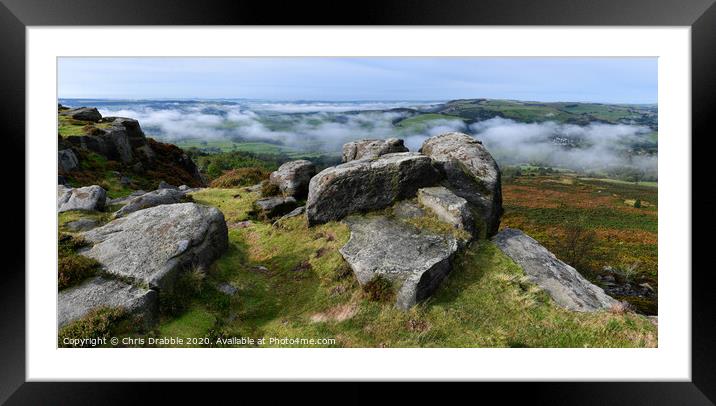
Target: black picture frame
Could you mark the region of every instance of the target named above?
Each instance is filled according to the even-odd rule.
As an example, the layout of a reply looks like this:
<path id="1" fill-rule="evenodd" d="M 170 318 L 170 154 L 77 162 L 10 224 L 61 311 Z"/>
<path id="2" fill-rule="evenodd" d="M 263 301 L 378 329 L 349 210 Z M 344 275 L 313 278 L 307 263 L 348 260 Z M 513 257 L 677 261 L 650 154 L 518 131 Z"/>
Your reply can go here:
<path id="1" fill-rule="evenodd" d="M 703 147 L 712 134 L 710 110 L 716 103 L 716 8 L 713 0 L 552 0 L 548 1 L 504 0 L 385 1 L 350 4 L 313 2 L 204 1 L 182 2 L 166 0 L 0 0 L 0 53 L 2 57 L 0 87 L 3 146 L 17 162 L 6 164 L 6 187 L 15 191 L 7 200 L 5 224 L 13 230 L 6 234 L 3 270 L 0 285 L 0 400 L 9 404 L 131 404 L 137 402 L 168 402 L 171 397 L 193 392 L 206 396 L 231 393 L 232 404 L 241 400 L 236 393 L 245 393 L 250 386 L 199 388 L 192 385 L 173 384 L 171 388 L 153 388 L 140 383 L 25 383 L 25 217 L 33 215 L 25 210 L 25 178 L 18 175 L 25 166 L 25 125 L 25 62 L 26 26 L 127 25 L 476 25 L 634 26 L 691 26 L 692 84 L 692 134 L 682 134 L 686 143 L 691 136 L 692 154 L 692 216 L 698 205 L 713 211 L 715 201 L 708 189 L 714 183 L 707 169 L 698 167 L 697 163 L 705 165 L 708 148 Z M 707 405 L 716 402 L 715 314 L 710 279 L 711 267 L 692 266 L 692 377 L 690 382 L 481 383 L 466 389 L 467 401 L 527 401 L 532 404 L 685 405 Z M 404 403 L 415 399 L 425 400 L 436 396 L 444 401 L 465 389 L 432 390 L 424 386 L 413 389 L 389 389 L 394 395 L 382 395 L 358 385 L 343 383 L 334 388 L 337 395 L 323 396 L 311 385 L 270 392 L 271 403 L 278 403 L 279 398 L 294 400 L 303 396 L 335 403 L 363 403 L 389 399 L 396 394 Z M 692 230 L 692 255 L 703 256 L 709 240 L 696 238 Z M 251 392 L 268 391 L 263 384 L 251 384 Z"/>

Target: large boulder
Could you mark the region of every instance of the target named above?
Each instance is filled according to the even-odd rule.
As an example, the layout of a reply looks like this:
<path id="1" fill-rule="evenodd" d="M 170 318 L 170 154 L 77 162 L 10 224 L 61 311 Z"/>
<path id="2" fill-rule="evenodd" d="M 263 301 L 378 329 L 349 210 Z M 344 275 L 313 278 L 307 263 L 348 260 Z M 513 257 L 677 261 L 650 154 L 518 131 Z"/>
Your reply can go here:
<path id="1" fill-rule="evenodd" d="M 189 269 L 207 267 L 228 248 L 228 231 L 223 214 L 218 209 L 193 203 L 178 203 L 180 204 L 162 205 L 138 211 L 82 234 L 86 241 L 94 244 L 91 248 L 81 253 L 99 261 L 107 273 L 163 290 L 171 290 L 178 274 Z"/>
<path id="2" fill-rule="evenodd" d="M 392 282 L 397 291 L 396 306 L 402 309 L 407 309 L 426 298 L 433 293 L 451 270 L 451 259 L 458 249 L 459 243 L 452 235 L 442 235 L 419 229 L 399 220 L 392 220 L 382 216 L 350 216 L 344 221 L 350 226 L 351 236 L 346 245 L 341 248 L 340 252 L 351 268 L 360 284 L 365 285 L 380 276 Z"/>
<path id="3" fill-rule="evenodd" d="M 536 241 L 519 230 L 507 228 L 495 235 L 492 240 L 500 249 L 516 263 L 522 267 L 529 280 L 544 289 L 558 305 L 574 311 L 592 311 L 609 308 L 617 304 L 617 300 L 609 296 L 599 287 L 591 283 L 583 277 L 572 267 L 558 259 L 550 252 Z"/>
<path id="4" fill-rule="evenodd" d="M 439 219 L 459 229 L 464 230 L 472 235 L 476 234 L 475 222 L 467 200 L 458 196 L 448 189 L 441 186 L 435 187 L 423 188 L 418 190 L 418 201 L 422 206 L 427 208 L 434 212 Z"/>
<path id="5" fill-rule="evenodd" d="M 404 143 L 402 139 L 392 138 L 386 139 L 367 139 L 350 142 L 343 145 L 342 154 L 342 162 L 348 162 L 354 160 L 366 158 L 376 158 L 385 154 L 403 152 L 409 152 L 408 148 L 404 146 Z"/>
<path id="6" fill-rule="evenodd" d="M 57 213 L 72 210 L 100 211 L 105 207 L 106 199 L 106 191 L 99 186 L 95 185 L 78 188 L 72 188 L 61 185 L 57 185 L 57 191 L 58 195 L 57 200 Z"/>
<path id="7" fill-rule="evenodd" d="M 76 155 L 72 150 L 68 148 L 69 149 L 58 150 L 58 166 L 59 172 L 64 173 L 69 172 L 75 170 L 79 168 L 79 161 Z"/>
<path id="8" fill-rule="evenodd" d="M 92 310 L 103 307 L 116 308 L 121 308 L 134 317 L 140 317 L 143 326 L 151 326 L 158 320 L 158 308 L 157 291 L 131 285 L 122 281 L 97 276 L 89 279 L 76 286 L 60 291 L 58 297 L 58 327 L 62 328 L 69 323 L 86 315 Z"/>
<path id="9" fill-rule="evenodd" d="M 180 203 L 184 198 L 184 192 L 174 189 L 161 189 L 146 193 L 140 196 L 137 196 L 128 201 L 125 205 L 115 212 L 115 217 L 122 217 L 134 212 L 144 209 L 161 205 Z"/>
<path id="10" fill-rule="evenodd" d="M 289 197 L 277 196 L 273 196 L 257 200 L 253 204 L 253 212 L 261 219 L 269 219 L 283 215 L 290 212 L 297 207 L 297 203 L 296 199 L 290 196 Z"/>
<path id="11" fill-rule="evenodd" d="M 90 121 L 94 122 L 98 122 L 103 118 L 96 108 L 81 107 L 79 108 L 69 109 L 65 110 L 61 110 L 60 114 L 65 115 L 77 120 Z"/>
<path id="12" fill-rule="evenodd" d="M 311 179 L 316 173 L 316 168 L 314 164 L 307 160 L 297 160 L 284 163 L 275 171 L 270 174 L 270 182 L 276 185 L 284 196 L 291 196 L 300 199 L 305 198 L 308 192 L 309 183 Z"/>
<path id="13" fill-rule="evenodd" d="M 306 207 L 307 218 L 310 225 L 323 223 L 340 219 L 351 213 L 385 208 L 398 200 L 414 196 L 419 188 L 433 185 L 439 181 L 440 176 L 429 158 L 417 153 L 404 152 L 384 155 L 374 159 L 364 159 L 352 161 L 325 169 L 311 179 Z"/>
<path id="14" fill-rule="evenodd" d="M 432 158 L 445 176 L 445 185 L 456 194 L 469 202 L 481 230 L 484 230 L 486 236 L 491 236 L 498 232 L 502 210 L 502 198 L 500 172 L 496 162 L 481 142 L 466 134 L 453 132 L 428 138 L 423 144 L 421 148 L 422 153 Z"/>

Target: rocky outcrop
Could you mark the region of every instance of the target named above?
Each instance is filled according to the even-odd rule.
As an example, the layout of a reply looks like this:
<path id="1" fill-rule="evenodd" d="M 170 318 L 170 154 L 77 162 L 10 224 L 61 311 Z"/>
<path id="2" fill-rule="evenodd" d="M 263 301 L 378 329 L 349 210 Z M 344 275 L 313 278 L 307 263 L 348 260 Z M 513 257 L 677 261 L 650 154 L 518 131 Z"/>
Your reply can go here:
<path id="1" fill-rule="evenodd" d="M 347 244 L 339 250 L 351 268 L 360 284 L 364 285 L 380 276 L 392 282 L 396 290 L 396 306 L 402 309 L 407 309 L 431 295 L 451 270 L 450 261 L 458 249 L 458 241 L 450 235 L 441 235 L 417 228 L 398 220 L 392 220 L 382 216 L 352 216 L 345 219 L 351 230 L 351 235 Z"/>
<path id="2" fill-rule="evenodd" d="M 340 219 L 351 213 L 382 209 L 401 199 L 414 196 L 419 188 L 432 185 L 439 181 L 439 174 L 428 157 L 417 153 L 404 152 L 384 155 L 374 159 L 364 159 L 352 161 L 325 169 L 311 179 L 306 207 L 307 218 L 310 225 L 323 223 Z"/>
<path id="3" fill-rule="evenodd" d="M 146 137 L 138 121 L 134 119 L 121 117 L 106 117 L 100 119 L 98 124 L 88 126 L 86 135 L 66 137 L 59 137 L 60 149 L 72 148 L 81 162 L 87 150 L 100 155 L 111 161 L 116 161 L 122 164 L 122 171 L 143 175 L 149 172 L 154 172 L 154 176 L 158 178 L 166 177 L 166 180 L 176 184 L 186 184 L 192 186 L 201 186 L 206 183 L 192 159 L 184 151 L 174 145 L 162 143 Z M 67 114 L 68 110 L 62 110 L 59 114 Z M 155 186 L 143 185 L 142 187 L 151 187 Z"/>
<path id="4" fill-rule="evenodd" d="M 86 315 L 92 310 L 103 307 L 120 308 L 124 310 L 131 316 L 140 318 L 142 323 L 145 327 L 154 324 L 158 317 L 158 299 L 156 291 L 132 285 L 121 281 L 98 276 L 87 280 L 79 285 L 60 291 L 58 297 L 58 327 L 62 328 L 69 323 Z"/>
<path id="5" fill-rule="evenodd" d="M 572 267 L 559 260 L 550 252 L 536 241 L 519 230 L 507 228 L 503 230 L 493 237 L 493 242 L 508 256 L 516 263 L 521 266 L 530 281 L 536 284 L 546 291 L 558 305 L 574 311 L 592 311 L 610 308 L 620 302 L 605 294 L 601 288 L 589 282 Z"/>
<path id="6" fill-rule="evenodd" d="M 270 174 L 270 182 L 277 186 L 281 192 L 285 197 L 293 197 L 297 199 L 301 199 L 305 198 L 308 192 L 309 183 L 311 179 L 316 173 L 316 168 L 314 164 L 307 160 L 295 160 L 283 164 L 275 171 Z"/>
<path id="7" fill-rule="evenodd" d="M 481 142 L 466 134 L 453 132 L 431 137 L 424 142 L 420 151 L 434 161 L 445 177 L 445 185 L 457 195 L 467 200 L 470 205 L 480 229 L 484 230 L 486 236 L 491 236 L 498 232 L 502 210 L 502 201 L 500 173 L 497 164 Z"/>
<path id="8" fill-rule="evenodd" d="M 60 172 L 69 172 L 75 170 L 79 168 L 79 162 L 77 157 L 75 153 L 70 149 L 64 149 L 58 151 L 58 168 Z"/>
<path id="9" fill-rule="evenodd" d="M 83 107 L 71 109 L 63 109 L 62 106 L 57 106 L 60 114 L 71 117 L 73 119 L 85 121 L 98 122 L 103 118 L 96 108 Z"/>
<path id="10" fill-rule="evenodd" d="M 402 139 L 392 138 L 386 139 L 367 139 L 350 142 L 343 145 L 342 154 L 342 162 L 348 162 L 354 160 L 366 158 L 376 158 L 385 154 L 403 152 L 409 152 L 408 148 L 404 146 L 404 143 Z"/>
<path id="11" fill-rule="evenodd" d="M 163 205 L 179 203 L 184 199 L 184 193 L 176 189 L 171 189 L 165 188 L 143 194 L 143 195 L 134 197 L 130 200 L 121 208 L 115 212 L 115 217 L 119 218 L 142 209 Z"/>
<path id="12" fill-rule="evenodd" d="M 70 143 L 76 148 L 84 148 L 104 156 L 108 159 L 119 161 L 126 163 L 132 162 L 134 158 L 133 149 L 146 145 L 146 140 L 136 120 L 124 118 L 109 118 L 105 120 L 113 120 L 108 128 L 94 128 L 91 134 L 82 136 L 69 137 L 65 140 Z"/>
<path id="13" fill-rule="evenodd" d="M 260 199 L 254 202 L 253 206 L 254 214 L 261 219 L 269 219 L 283 215 L 293 210 L 297 205 L 296 199 L 292 197 L 274 196 L 266 198 Z"/>
<path id="14" fill-rule="evenodd" d="M 422 206 L 427 208 L 434 212 L 437 217 L 444 222 L 452 225 L 456 228 L 466 231 L 472 235 L 476 234 L 475 222 L 467 201 L 465 199 L 458 196 L 448 189 L 444 187 L 431 187 L 418 190 L 418 201 Z"/>
<path id="15" fill-rule="evenodd" d="M 186 269 L 207 267 L 228 248 L 228 231 L 222 212 L 215 208 L 191 203 L 181 203 L 159 206 L 137 211 L 83 234 L 84 239 L 95 245 L 81 254 L 95 259 L 101 263 L 105 272 L 162 290 L 171 290 L 176 277 Z"/>
<path id="16" fill-rule="evenodd" d="M 95 185 L 78 188 L 72 188 L 61 185 L 57 185 L 57 213 L 72 210 L 100 211 L 105 207 L 106 197 L 106 193 L 104 189 L 99 186 Z"/>

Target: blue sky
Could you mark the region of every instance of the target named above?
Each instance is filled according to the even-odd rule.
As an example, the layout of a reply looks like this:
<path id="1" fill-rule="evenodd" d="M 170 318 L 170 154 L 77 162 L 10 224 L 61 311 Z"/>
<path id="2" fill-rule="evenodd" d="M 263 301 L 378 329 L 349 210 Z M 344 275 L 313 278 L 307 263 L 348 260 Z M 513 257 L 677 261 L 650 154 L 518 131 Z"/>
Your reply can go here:
<path id="1" fill-rule="evenodd" d="M 325 100 L 338 101 L 361 100 L 410 100 L 435 101 L 462 98 L 498 98 L 539 101 L 574 101 L 616 103 L 657 103 L 657 58 L 366 58 L 58 58 L 58 97 L 63 98 L 111 98 L 128 99 L 197 98 L 201 99 L 240 98 L 279 100 Z"/>

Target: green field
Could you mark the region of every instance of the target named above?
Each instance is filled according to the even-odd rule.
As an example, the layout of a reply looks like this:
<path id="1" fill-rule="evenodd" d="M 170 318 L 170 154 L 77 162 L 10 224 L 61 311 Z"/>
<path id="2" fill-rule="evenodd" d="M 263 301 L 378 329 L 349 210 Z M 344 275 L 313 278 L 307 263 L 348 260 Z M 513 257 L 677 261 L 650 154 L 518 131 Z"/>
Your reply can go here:
<path id="1" fill-rule="evenodd" d="M 620 123 L 635 123 L 649 126 L 656 129 L 657 123 L 656 107 L 644 105 L 621 105 L 590 103 L 550 103 L 489 99 L 467 99 L 465 100 L 456 100 L 448 102 L 437 110 L 438 113 L 457 116 L 467 120 L 478 121 L 496 117 L 506 118 L 521 122 L 538 122 L 551 121 L 584 125 L 594 121 L 598 121 L 615 124 Z"/>

